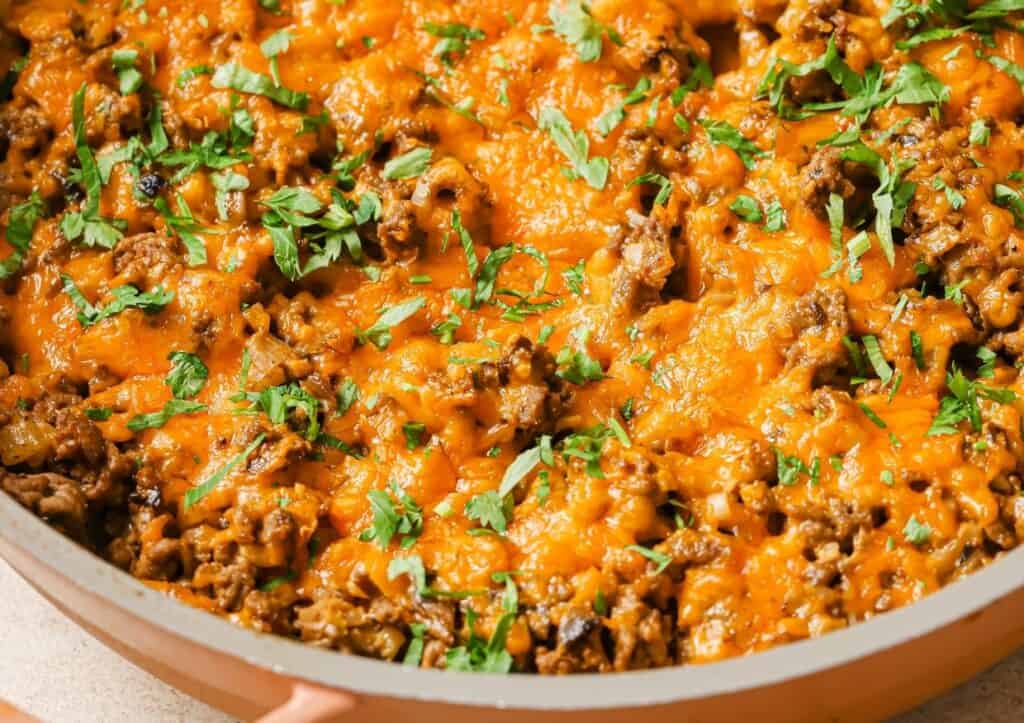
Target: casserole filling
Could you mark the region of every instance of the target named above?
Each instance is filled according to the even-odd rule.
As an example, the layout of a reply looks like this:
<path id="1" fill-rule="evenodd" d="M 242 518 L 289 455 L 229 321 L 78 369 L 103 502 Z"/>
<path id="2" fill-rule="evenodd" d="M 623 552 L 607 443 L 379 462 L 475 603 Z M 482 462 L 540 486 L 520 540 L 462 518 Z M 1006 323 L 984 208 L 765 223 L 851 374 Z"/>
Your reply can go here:
<path id="1" fill-rule="evenodd" d="M 0 229 L 0 488 L 61 531 L 156 589 L 244 626 L 332 649 L 420 666 L 483 672 L 605 672 L 712 661 L 826 633 L 917 600 L 989 563 L 1024 537 L 1020 379 L 1023 250 L 1024 3 L 1013 0 L 593 0 L 306 0 L 302 1 L 14 0 L 0 32 Z"/>

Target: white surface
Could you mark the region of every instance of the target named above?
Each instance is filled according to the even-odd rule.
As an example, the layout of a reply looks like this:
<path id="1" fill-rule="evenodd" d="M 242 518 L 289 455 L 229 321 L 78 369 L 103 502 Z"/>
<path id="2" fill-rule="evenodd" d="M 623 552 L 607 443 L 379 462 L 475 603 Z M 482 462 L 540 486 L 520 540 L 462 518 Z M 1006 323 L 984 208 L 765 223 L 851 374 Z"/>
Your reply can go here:
<path id="1" fill-rule="evenodd" d="M 115 723 L 121 721 L 152 723 L 229 723 L 231 719 L 172 689 L 121 658 L 76 627 L 20 579 L 0 559 L 0 693 L 0 697 L 49 723 Z M 1024 650 L 976 680 L 892 723 L 1024 723 Z"/>

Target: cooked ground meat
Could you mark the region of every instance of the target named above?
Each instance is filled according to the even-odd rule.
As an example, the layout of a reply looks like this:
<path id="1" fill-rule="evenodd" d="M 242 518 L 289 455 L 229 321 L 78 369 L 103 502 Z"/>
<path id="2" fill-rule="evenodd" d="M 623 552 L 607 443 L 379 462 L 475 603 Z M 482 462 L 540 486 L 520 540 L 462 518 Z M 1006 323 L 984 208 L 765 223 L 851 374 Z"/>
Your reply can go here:
<path id="1" fill-rule="evenodd" d="M 831 631 L 912 602 L 988 564 L 1024 541 L 1020 370 L 1024 356 L 1024 190 L 1020 181 L 1024 95 L 1011 66 L 1021 12 L 982 23 L 955 3 L 747 0 L 742 3 L 508 0 L 329 3 L 224 3 L 199 10 L 180 4 L 13 0 L 3 24 L 13 38 L 0 52 L 14 86 L 0 90 L 0 357 L 0 489 L 53 526 L 129 573 L 244 626 L 339 651 L 424 667 L 495 672 L 609 672 L 712 661 Z"/>

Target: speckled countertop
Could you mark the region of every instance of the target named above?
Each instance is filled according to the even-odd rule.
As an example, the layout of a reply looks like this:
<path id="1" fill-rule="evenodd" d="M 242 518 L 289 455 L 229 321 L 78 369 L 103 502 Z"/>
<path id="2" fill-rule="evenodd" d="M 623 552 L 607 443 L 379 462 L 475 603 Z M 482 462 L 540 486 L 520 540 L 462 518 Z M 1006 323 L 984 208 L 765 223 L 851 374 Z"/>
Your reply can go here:
<path id="1" fill-rule="evenodd" d="M 17 577 L 4 561 L 0 561 L 0 645 L 0 700 L 6 700 L 49 723 L 87 723 L 127 721 L 151 723 L 227 723 L 230 718 L 178 692 L 124 660 L 77 628 Z M 891 723 L 1016 723 L 1024 721 L 1024 650 L 966 685 Z"/>

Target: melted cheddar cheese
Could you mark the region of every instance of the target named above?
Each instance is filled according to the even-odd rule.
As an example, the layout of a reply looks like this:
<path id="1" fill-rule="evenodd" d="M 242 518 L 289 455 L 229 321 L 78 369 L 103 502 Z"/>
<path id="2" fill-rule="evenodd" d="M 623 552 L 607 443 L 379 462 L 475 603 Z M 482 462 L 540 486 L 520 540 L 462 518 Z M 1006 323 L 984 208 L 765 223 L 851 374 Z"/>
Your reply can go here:
<path id="1" fill-rule="evenodd" d="M 352 653 L 457 670 L 544 672 L 609 671 L 711 661 L 825 633 L 919 599 L 1015 547 L 1024 534 L 1020 384 L 1024 198 L 1021 190 L 1024 39 L 1003 3 L 860 0 L 394 0 L 87 0 L 3 2 L 0 206 L 4 211 L 0 297 L 0 486 L 55 526 L 159 590 L 249 627 Z"/>

